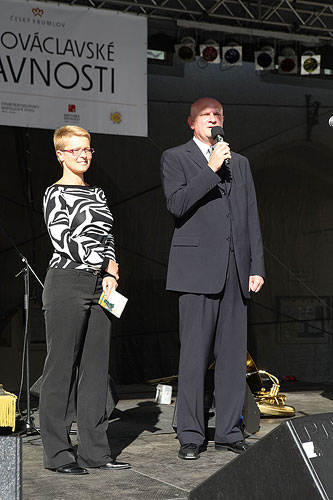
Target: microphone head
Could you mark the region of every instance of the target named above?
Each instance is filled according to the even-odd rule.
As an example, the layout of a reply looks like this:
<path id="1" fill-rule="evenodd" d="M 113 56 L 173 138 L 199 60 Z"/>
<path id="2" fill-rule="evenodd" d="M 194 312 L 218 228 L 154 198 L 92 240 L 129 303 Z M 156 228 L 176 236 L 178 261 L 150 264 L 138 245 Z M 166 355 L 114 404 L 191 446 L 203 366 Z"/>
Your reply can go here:
<path id="1" fill-rule="evenodd" d="M 330 117 L 328 122 L 330 127 L 333 127 L 333 116 Z"/>
<path id="2" fill-rule="evenodd" d="M 216 140 L 217 136 L 222 136 L 220 137 L 224 138 L 224 131 L 222 127 L 218 126 L 213 126 L 211 130 L 211 135 L 214 140 Z"/>

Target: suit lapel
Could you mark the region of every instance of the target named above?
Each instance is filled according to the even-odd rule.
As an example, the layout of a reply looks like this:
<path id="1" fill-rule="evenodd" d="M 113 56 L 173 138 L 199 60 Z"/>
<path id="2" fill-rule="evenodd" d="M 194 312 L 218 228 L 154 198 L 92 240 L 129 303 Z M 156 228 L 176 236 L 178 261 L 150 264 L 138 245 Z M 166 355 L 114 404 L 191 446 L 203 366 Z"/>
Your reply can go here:
<path id="1" fill-rule="evenodd" d="M 204 168 L 207 167 L 207 160 L 195 142 L 194 142 L 192 138 L 186 145 L 186 149 L 188 153 L 191 158 L 200 168 Z M 208 145 L 207 148 L 208 150 Z"/>
<path id="2" fill-rule="evenodd" d="M 195 142 L 191 139 L 186 145 L 186 149 L 189 155 L 194 162 L 201 168 L 207 167 L 207 160 Z M 229 194 L 231 189 L 232 181 L 232 169 L 233 159 L 231 158 L 229 166 L 225 166 L 226 171 L 226 175 L 225 182 L 227 193 Z M 208 150 L 208 145 L 207 148 Z"/>

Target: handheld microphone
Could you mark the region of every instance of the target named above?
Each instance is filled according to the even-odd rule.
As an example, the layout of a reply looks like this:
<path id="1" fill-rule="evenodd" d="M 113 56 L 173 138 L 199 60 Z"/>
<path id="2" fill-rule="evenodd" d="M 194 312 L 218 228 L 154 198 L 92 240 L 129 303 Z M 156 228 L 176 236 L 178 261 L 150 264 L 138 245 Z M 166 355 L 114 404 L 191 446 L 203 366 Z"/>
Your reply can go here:
<path id="1" fill-rule="evenodd" d="M 222 127 L 218 126 L 214 126 L 211 130 L 211 135 L 213 139 L 217 142 L 223 142 L 224 140 L 224 131 Z M 230 159 L 228 158 L 224 160 L 224 163 L 227 165 L 231 164 L 230 163 Z M 329 126 L 333 126 L 333 116 L 332 118 L 332 125 Z"/>

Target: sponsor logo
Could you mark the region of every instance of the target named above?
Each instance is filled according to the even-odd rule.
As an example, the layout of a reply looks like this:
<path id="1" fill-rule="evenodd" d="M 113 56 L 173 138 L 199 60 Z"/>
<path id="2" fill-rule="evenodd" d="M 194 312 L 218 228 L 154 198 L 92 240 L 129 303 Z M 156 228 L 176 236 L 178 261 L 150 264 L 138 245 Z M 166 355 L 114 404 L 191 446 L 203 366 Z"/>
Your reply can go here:
<path id="1" fill-rule="evenodd" d="M 74 104 L 68 104 L 67 107 L 67 112 L 65 112 L 63 116 L 64 118 L 64 123 L 69 124 L 79 124 L 81 119 L 79 113 L 76 113 L 76 105 Z"/>
<path id="2" fill-rule="evenodd" d="M 35 104 L 29 104 L 13 102 L 1 101 L 0 106 L 0 110 L 2 113 L 13 114 L 34 113 L 39 111 L 39 105 Z"/>
<path id="3" fill-rule="evenodd" d="M 33 8 L 32 11 L 32 12 L 35 17 L 37 16 L 42 17 L 44 13 L 44 10 L 42 9 L 37 8 Z"/>
<path id="4" fill-rule="evenodd" d="M 122 118 L 121 113 L 117 112 L 112 112 L 110 115 L 110 121 L 115 124 L 119 124 L 121 122 Z"/>
<path id="5" fill-rule="evenodd" d="M 15 14 L 13 13 L 9 15 L 9 21 L 16 23 L 20 23 L 40 25 L 49 27 L 60 28 L 65 28 L 66 24 L 65 22 L 52 19 L 43 16 L 47 15 L 45 10 L 37 7 L 30 9 L 33 17 Z"/>

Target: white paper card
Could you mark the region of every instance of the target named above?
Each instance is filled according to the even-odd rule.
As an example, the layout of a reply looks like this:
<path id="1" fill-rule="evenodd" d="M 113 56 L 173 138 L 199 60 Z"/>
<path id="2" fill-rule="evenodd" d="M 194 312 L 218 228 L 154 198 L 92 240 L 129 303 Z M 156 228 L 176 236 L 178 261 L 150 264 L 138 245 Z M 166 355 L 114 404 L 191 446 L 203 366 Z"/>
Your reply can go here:
<path id="1" fill-rule="evenodd" d="M 119 318 L 120 318 L 128 300 L 127 298 L 118 292 L 114 289 L 112 289 L 111 293 L 107 301 L 105 298 L 105 296 L 103 292 L 99 300 L 99 304 L 110 312 L 115 316 Z"/>

